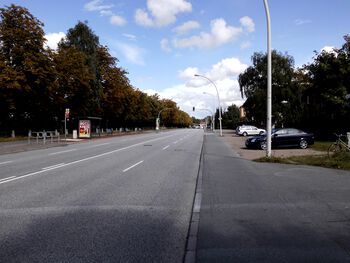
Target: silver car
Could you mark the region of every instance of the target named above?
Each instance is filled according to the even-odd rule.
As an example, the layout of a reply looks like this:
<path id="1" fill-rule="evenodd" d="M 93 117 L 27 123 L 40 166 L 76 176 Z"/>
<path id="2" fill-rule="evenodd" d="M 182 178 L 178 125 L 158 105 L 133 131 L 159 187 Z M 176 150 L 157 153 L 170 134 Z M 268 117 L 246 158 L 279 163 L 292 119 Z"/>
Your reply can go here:
<path id="1" fill-rule="evenodd" d="M 247 136 L 256 135 L 261 135 L 267 132 L 266 131 L 266 130 L 258 128 L 254 126 L 248 125 L 242 125 L 244 126 L 239 126 L 236 130 L 237 135 Z"/>

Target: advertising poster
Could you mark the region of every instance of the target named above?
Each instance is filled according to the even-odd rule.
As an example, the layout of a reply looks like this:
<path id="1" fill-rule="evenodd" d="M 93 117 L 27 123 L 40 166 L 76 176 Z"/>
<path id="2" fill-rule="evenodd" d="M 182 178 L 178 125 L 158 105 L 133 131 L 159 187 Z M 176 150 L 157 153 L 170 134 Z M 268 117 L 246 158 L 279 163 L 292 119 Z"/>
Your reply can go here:
<path id="1" fill-rule="evenodd" d="M 91 136 L 91 124 L 90 120 L 79 120 L 79 138 L 90 138 Z"/>

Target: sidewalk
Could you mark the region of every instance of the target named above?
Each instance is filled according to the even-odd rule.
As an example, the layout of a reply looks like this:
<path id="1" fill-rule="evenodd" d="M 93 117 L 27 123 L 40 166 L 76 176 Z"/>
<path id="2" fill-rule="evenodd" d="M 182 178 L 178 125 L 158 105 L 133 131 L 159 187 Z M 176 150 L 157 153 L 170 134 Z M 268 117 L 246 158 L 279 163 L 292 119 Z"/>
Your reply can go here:
<path id="1" fill-rule="evenodd" d="M 196 262 L 218 262 L 222 263 L 241 262 L 264 262 L 268 263 L 295 262 L 350 262 L 350 195 L 348 189 L 350 182 L 350 172 L 313 167 L 276 164 L 256 163 L 243 158 L 222 138 L 213 134 L 205 134 L 203 150 L 202 197 L 197 238 Z"/>
<path id="2" fill-rule="evenodd" d="M 52 142 L 48 141 L 44 144 L 41 140 L 38 144 L 35 140 L 32 140 L 29 144 L 27 140 L 19 140 L 21 141 L 1 142 L 0 143 L 0 155 L 21 152 L 43 149 L 54 147 L 60 147 L 68 145 L 68 144 L 72 142 L 62 140 L 59 142 L 56 141 L 51 143 Z"/>

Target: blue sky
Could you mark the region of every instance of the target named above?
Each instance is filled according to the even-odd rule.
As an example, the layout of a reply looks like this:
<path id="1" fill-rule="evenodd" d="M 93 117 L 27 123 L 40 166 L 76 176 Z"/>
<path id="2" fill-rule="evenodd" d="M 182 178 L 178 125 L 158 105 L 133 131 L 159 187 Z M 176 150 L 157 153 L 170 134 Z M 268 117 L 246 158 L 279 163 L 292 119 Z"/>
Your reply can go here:
<path id="1" fill-rule="evenodd" d="M 71 28 L 79 21 L 88 21 L 88 24 L 99 38 L 101 44 L 108 46 L 111 54 L 119 59 L 119 65 L 129 71 L 129 79 L 134 87 L 151 94 L 157 92 L 163 98 L 168 98 L 176 101 L 181 109 L 198 118 L 207 115 L 206 111 L 192 112 L 192 108 L 213 110 L 217 105 L 215 88 L 203 78 L 194 78 L 194 74 L 204 75 L 214 81 L 219 90 L 222 106 L 226 107 L 234 103 L 239 106 L 244 102 L 240 95 L 237 78 L 251 63 L 250 58 L 254 52 L 266 51 L 266 20 L 263 0 L 119 0 L 65 0 L 55 1 L 33 0 L 2 0 L 0 6 L 2 7 L 14 4 L 26 7 L 31 13 L 45 24 L 44 28 L 49 46 L 54 48 L 55 44 Z M 291 1 L 281 0 L 269 0 L 272 28 L 272 47 L 294 57 L 296 67 L 312 61 L 314 50 L 319 51 L 324 48 L 339 47 L 344 43 L 343 36 L 350 33 L 350 0 L 295 0 Z"/>

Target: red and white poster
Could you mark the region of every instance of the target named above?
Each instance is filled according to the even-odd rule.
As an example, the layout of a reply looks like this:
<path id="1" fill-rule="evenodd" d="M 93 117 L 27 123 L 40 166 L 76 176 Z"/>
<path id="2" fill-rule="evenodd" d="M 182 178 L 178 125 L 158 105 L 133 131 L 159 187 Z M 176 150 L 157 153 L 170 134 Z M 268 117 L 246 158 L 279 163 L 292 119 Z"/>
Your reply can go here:
<path id="1" fill-rule="evenodd" d="M 80 120 L 79 123 L 79 138 L 90 138 L 91 136 L 91 124 L 90 120 Z"/>

